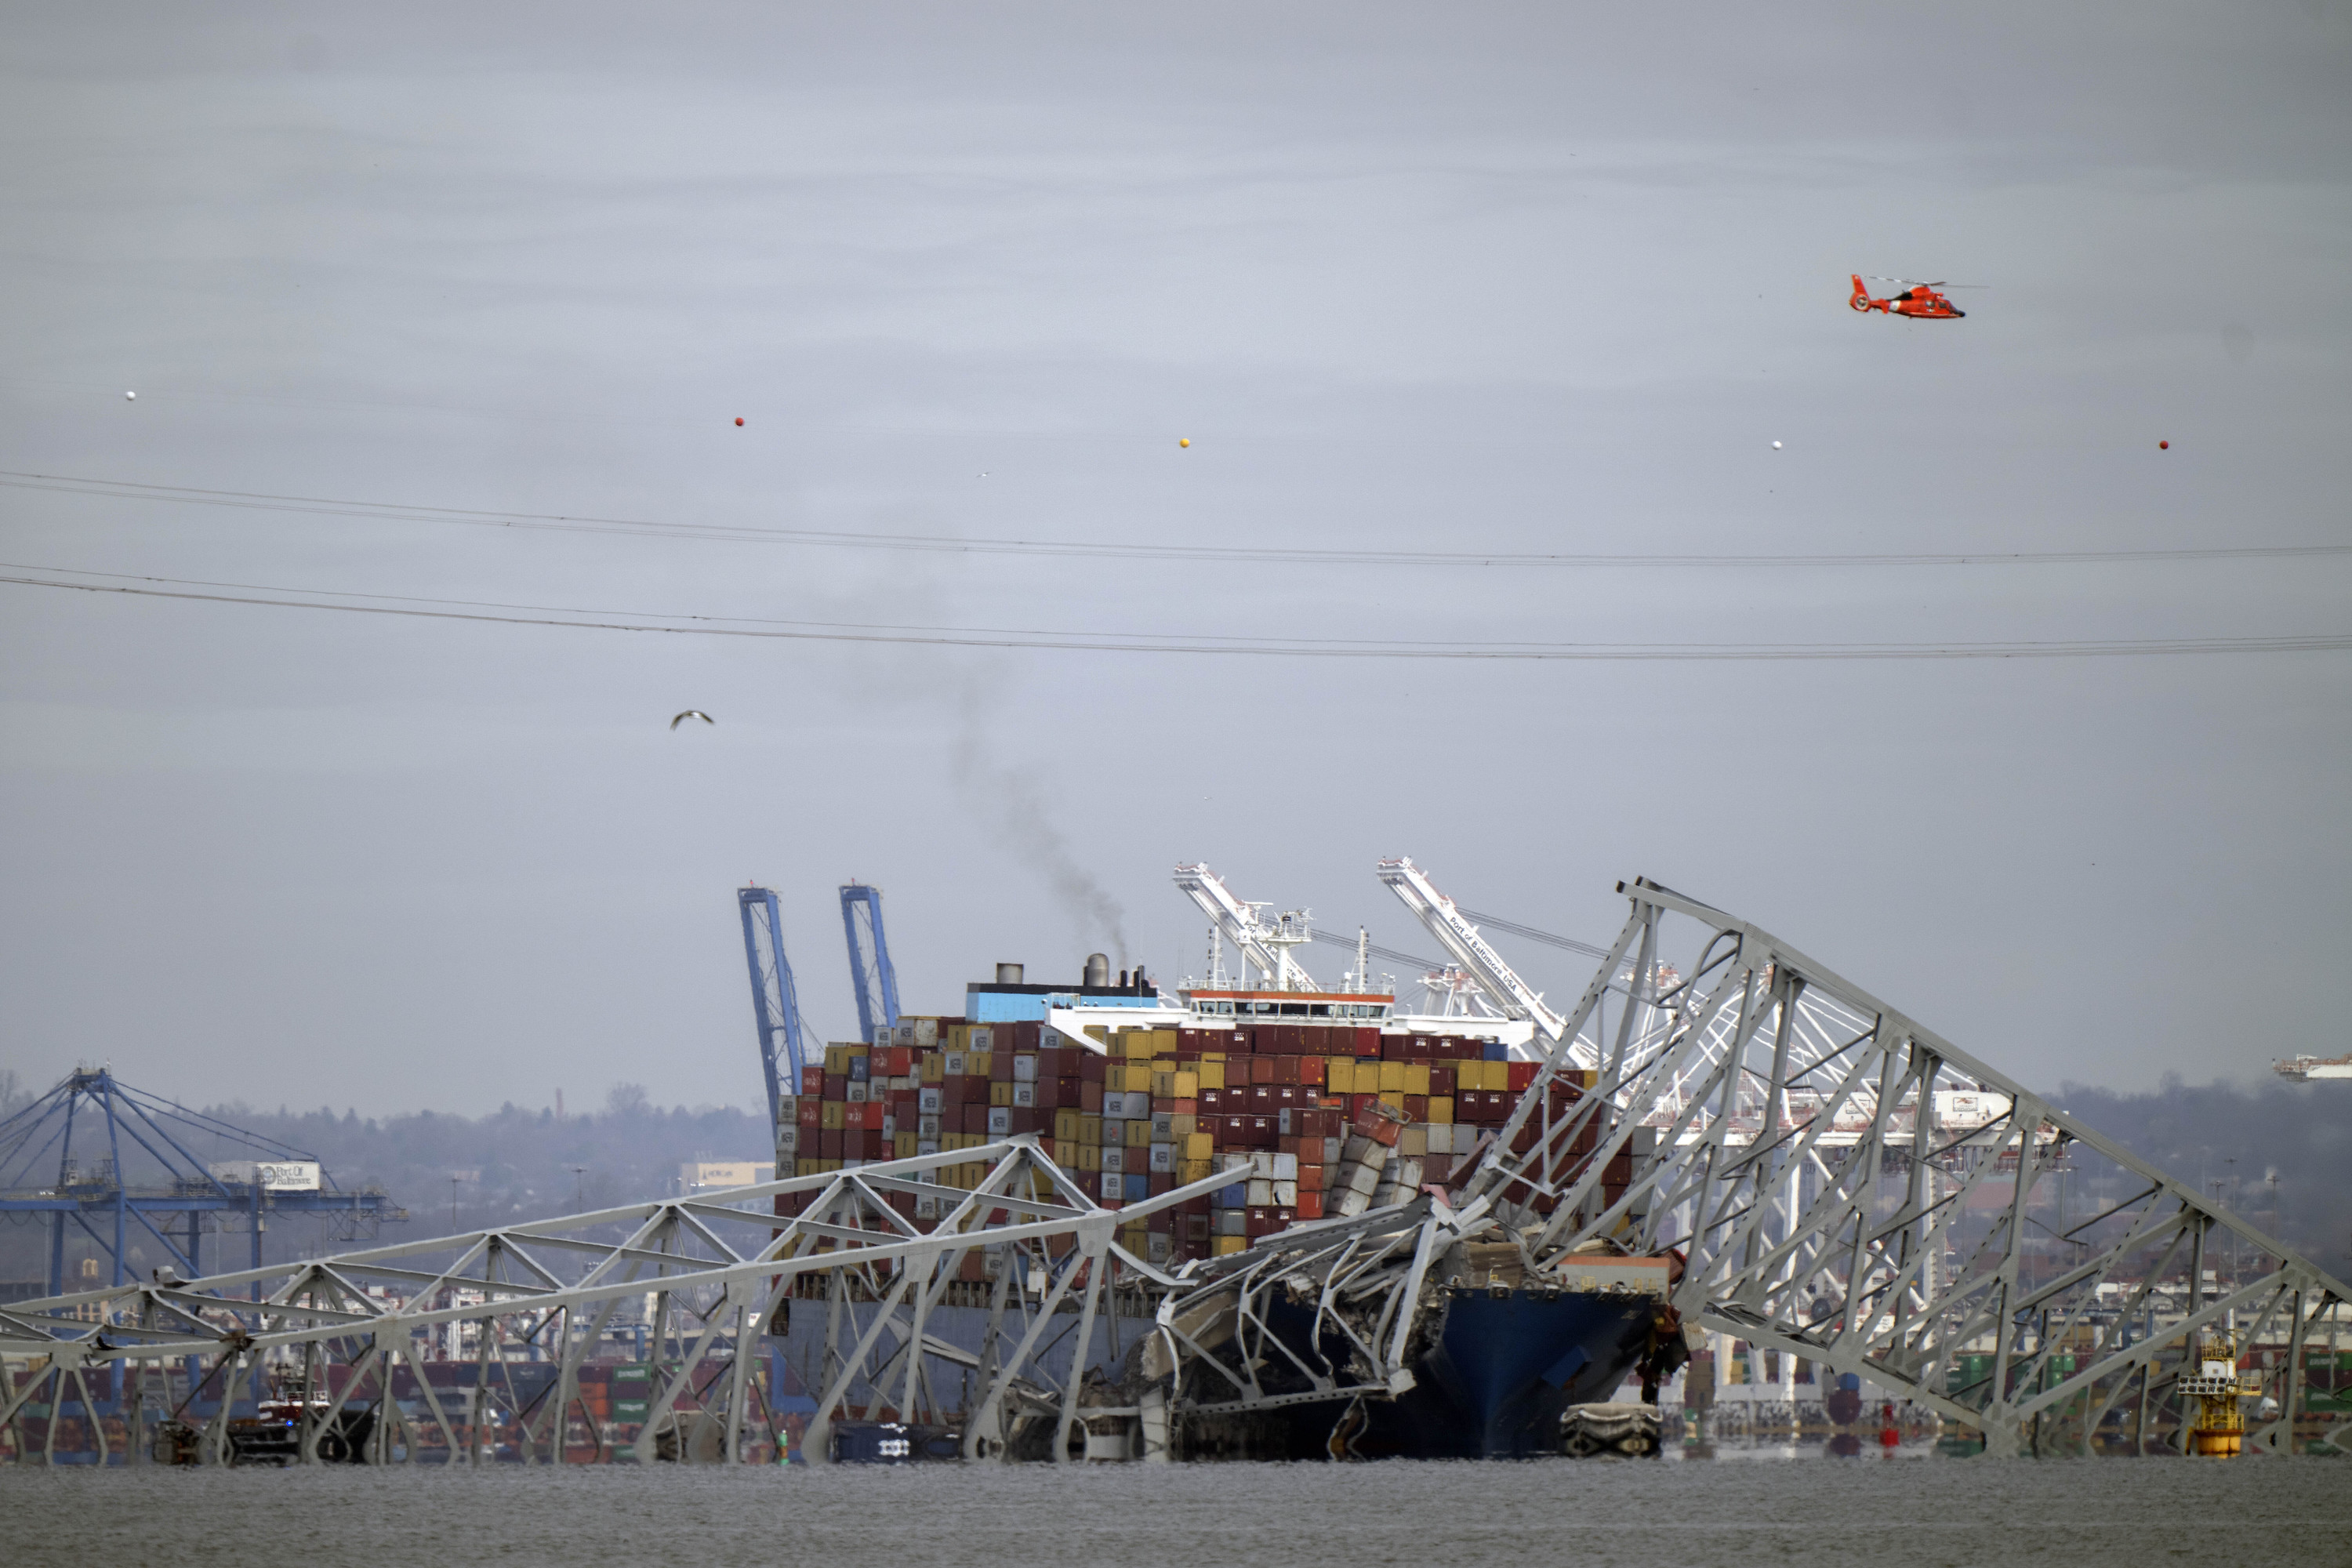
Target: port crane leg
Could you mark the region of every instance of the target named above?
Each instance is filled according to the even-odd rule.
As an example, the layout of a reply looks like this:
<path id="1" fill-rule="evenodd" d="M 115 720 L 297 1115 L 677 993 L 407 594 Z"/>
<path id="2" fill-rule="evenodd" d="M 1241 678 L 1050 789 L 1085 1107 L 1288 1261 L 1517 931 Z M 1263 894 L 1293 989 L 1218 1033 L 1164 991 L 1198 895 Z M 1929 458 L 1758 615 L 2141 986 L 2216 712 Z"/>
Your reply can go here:
<path id="1" fill-rule="evenodd" d="M 754 886 L 737 889 L 747 964 L 749 969 L 772 1138 L 785 1091 L 779 1075 L 789 1076 L 792 1093 L 798 1094 L 804 1060 L 802 1022 L 793 976 L 782 945 L 780 901 L 774 891 Z"/>
<path id="2" fill-rule="evenodd" d="M 853 881 L 838 889 L 853 994 L 858 1016 L 860 1041 L 874 1044 L 877 1026 L 896 1026 L 900 1015 L 894 968 L 887 950 L 879 889 Z M 860 931 L 860 910 L 870 940 Z"/>

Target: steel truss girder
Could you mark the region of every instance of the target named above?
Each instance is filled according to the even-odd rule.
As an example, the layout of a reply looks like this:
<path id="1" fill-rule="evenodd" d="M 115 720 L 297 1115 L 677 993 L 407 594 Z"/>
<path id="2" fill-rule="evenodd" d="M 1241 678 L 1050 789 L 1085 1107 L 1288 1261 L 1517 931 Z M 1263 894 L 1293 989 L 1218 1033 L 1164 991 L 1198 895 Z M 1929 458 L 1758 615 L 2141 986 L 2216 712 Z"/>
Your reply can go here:
<path id="1" fill-rule="evenodd" d="M 2352 1293 L 2342 1281 L 1764 930 L 1643 879 L 1633 881 L 1628 923 L 1563 1029 L 1604 1061 L 1581 1098 L 1559 1107 L 1549 1086 L 1571 1067 L 1566 1052 L 1551 1058 L 1462 1186 L 1554 1261 L 1580 1245 L 1675 1246 L 1687 1258 L 1674 1302 L 1706 1327 L 1863 1377 L 1988 1435 L 1988 1452 L 2012 1452 L 2029 1441 L 2021 1426 L 2083 1402 L 2095 1416 L 2111 1407 L 2126 1381 L 2184 1353 L 2196 1332 L 2248 1308 L 2272 1316 L 2293 1300 L 2298 1327 Z M 2083 1326 L 2141 1310 L 2191 1236 L 2200 1268 L 2218 1237 L 2274 1263 L 2206 1297 L 2201 1278 L 2185 1282 L 2189 1304 L 2178 1320 L 2126 1346 L 2105 1342 L 2061 1376 L 2053 1359 Z M 1991 1095 L 2007 1109 L 1953 1138 L 1937 1122 L 1938 1090 Z M 2116 1186 L 2085 1220 L 2044 1219 L 2074 1173 Z M 1678 985 L 1662 987 L 1657 968 L 1678 935 L 1695 941 L 1698 956 Z M 1961 1381 L 1958 1358 L 1973 1344 L 1990 1350 L 1995 1369 L 1971 1385 Z M 1567 1154 L 1591 1131 L 1591 1152 Z"/>

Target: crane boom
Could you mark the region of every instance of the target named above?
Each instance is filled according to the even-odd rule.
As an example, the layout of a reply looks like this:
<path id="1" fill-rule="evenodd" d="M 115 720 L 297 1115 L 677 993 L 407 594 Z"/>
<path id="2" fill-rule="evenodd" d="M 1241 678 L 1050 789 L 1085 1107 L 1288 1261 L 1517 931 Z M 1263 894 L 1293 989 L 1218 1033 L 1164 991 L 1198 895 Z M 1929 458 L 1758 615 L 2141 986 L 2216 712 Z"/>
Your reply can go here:
<path id="1" fill-rule="evenodd" d="M 1272 926 L 1260 918 L 1256 907 L 1239 900 L 1204 863 L 1178 864 L 1173 874 L 1176 884 L 1210 919 L 1218 931 L 1242 952 L 1246 963 L 1261 971 L 1276 989 L 1313 992 L 1321 988 L 1289 955 L 1289 947 L 1312 939 L 1304 911 L 1285 912 Z"/>
<path id="2" fill-rule="evenodd" d="M 887 950 L 878 888 L 853 882 L 839 889 L 846 947 L 862 1042 L 875 1043 L 877 1026 L 896 1026 L 900 1016 L 894 968 Z M 870 943 L 861 939 L 859 912 L 862 909 Z"/>
<path id="3" fill-rule="evenodd" d="M 1407 857 L 1379 861 L 1376 873 L 1507 1016 L 1531 1022 L 1549 1050 L 1558 1047 L 1566 1029 L 1566 1020 L 1544 1003 L 1540 994 L 1527 984 L 1480 935 L 1478 931 Z M 1599 1058 L 1579 1042 L 1570 1041 L 1570 1054 L 1580 1067 L 1596 1067 Z"/>
<path id="4" fill-rule="evenodd" d="M 781 1111 L 781 1098 L 785 1092 L 798 1093 L 804 1061 L 801 1019 L 793 977 L 782 946 L 780 902 L 774 891 L 751 885 L 737 890 L 772 1125 Z M 790 1090 L 779 1080 L 780 1068 L 789 1074 Z"/>

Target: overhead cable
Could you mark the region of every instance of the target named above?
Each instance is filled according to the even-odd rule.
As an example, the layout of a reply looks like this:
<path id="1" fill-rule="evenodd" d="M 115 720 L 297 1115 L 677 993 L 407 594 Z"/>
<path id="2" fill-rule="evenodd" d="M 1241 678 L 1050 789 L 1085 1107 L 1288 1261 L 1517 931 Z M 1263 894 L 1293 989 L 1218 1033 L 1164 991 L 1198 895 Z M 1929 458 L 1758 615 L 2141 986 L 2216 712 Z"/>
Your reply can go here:
<path id="1" fill-rule="evenodd" d="M 1774 567 L 1864 568 L 2193 563 L 2224 560 L 2287 560 L 2352 555 L 2352 542 L 2106 550 L 1894 552 L 1644 553 L 1330 548 L 955 536 L 757 526 L 430 506 L 153 484 L 0 469 L 0 487 L 121 500 L 405 522 L 431 522 L 529 531 L 554 531 L 812 547 L 980 555 L 1061 556 L 1159 562 L 1242 562 L 1267 564 L 1583 568 Z"/>
<path id="2" fill-rule="evenodd" d="M 940 627 L 925 630 L 849 623 L 757 623 L 709 616 L 622 618 L 613 612 L 553 609 L 535 614 L 467 607 L 468 601 L 352 594 L 329 600 L 315 590 L 266 587 L 237 593 L 173 585 L 185 580 L 142 576 L 132 582 L 79 582 L 16 574 L 61 568 L 19 568 L 0 578 L 0 584 L 253 606 L 303 609 L 440 621 L 768 640 L 1019 649 L 1354 659 L 1549 662 L 1729 662 L 1992 659 L 2313 652 L 2352 648 L 2352 632 L 2263 637 L 1923 643 L 1776 644 L 1621 643 L 1448 643 L 1354 639 L 1248 639 L 1213 635 Z"/>

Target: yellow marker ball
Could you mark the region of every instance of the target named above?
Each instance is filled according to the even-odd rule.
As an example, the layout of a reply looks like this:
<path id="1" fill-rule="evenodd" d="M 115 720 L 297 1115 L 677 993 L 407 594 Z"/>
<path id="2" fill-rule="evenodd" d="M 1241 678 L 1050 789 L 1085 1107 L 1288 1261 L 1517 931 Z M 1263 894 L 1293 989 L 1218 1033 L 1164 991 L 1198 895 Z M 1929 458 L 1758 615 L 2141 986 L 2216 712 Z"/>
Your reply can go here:
<path id="1" fill-rule="evenodd" d="M 1180 438 L 1179 447 L 1189 448 L 1191 442 L 1189 437 Z"/>

